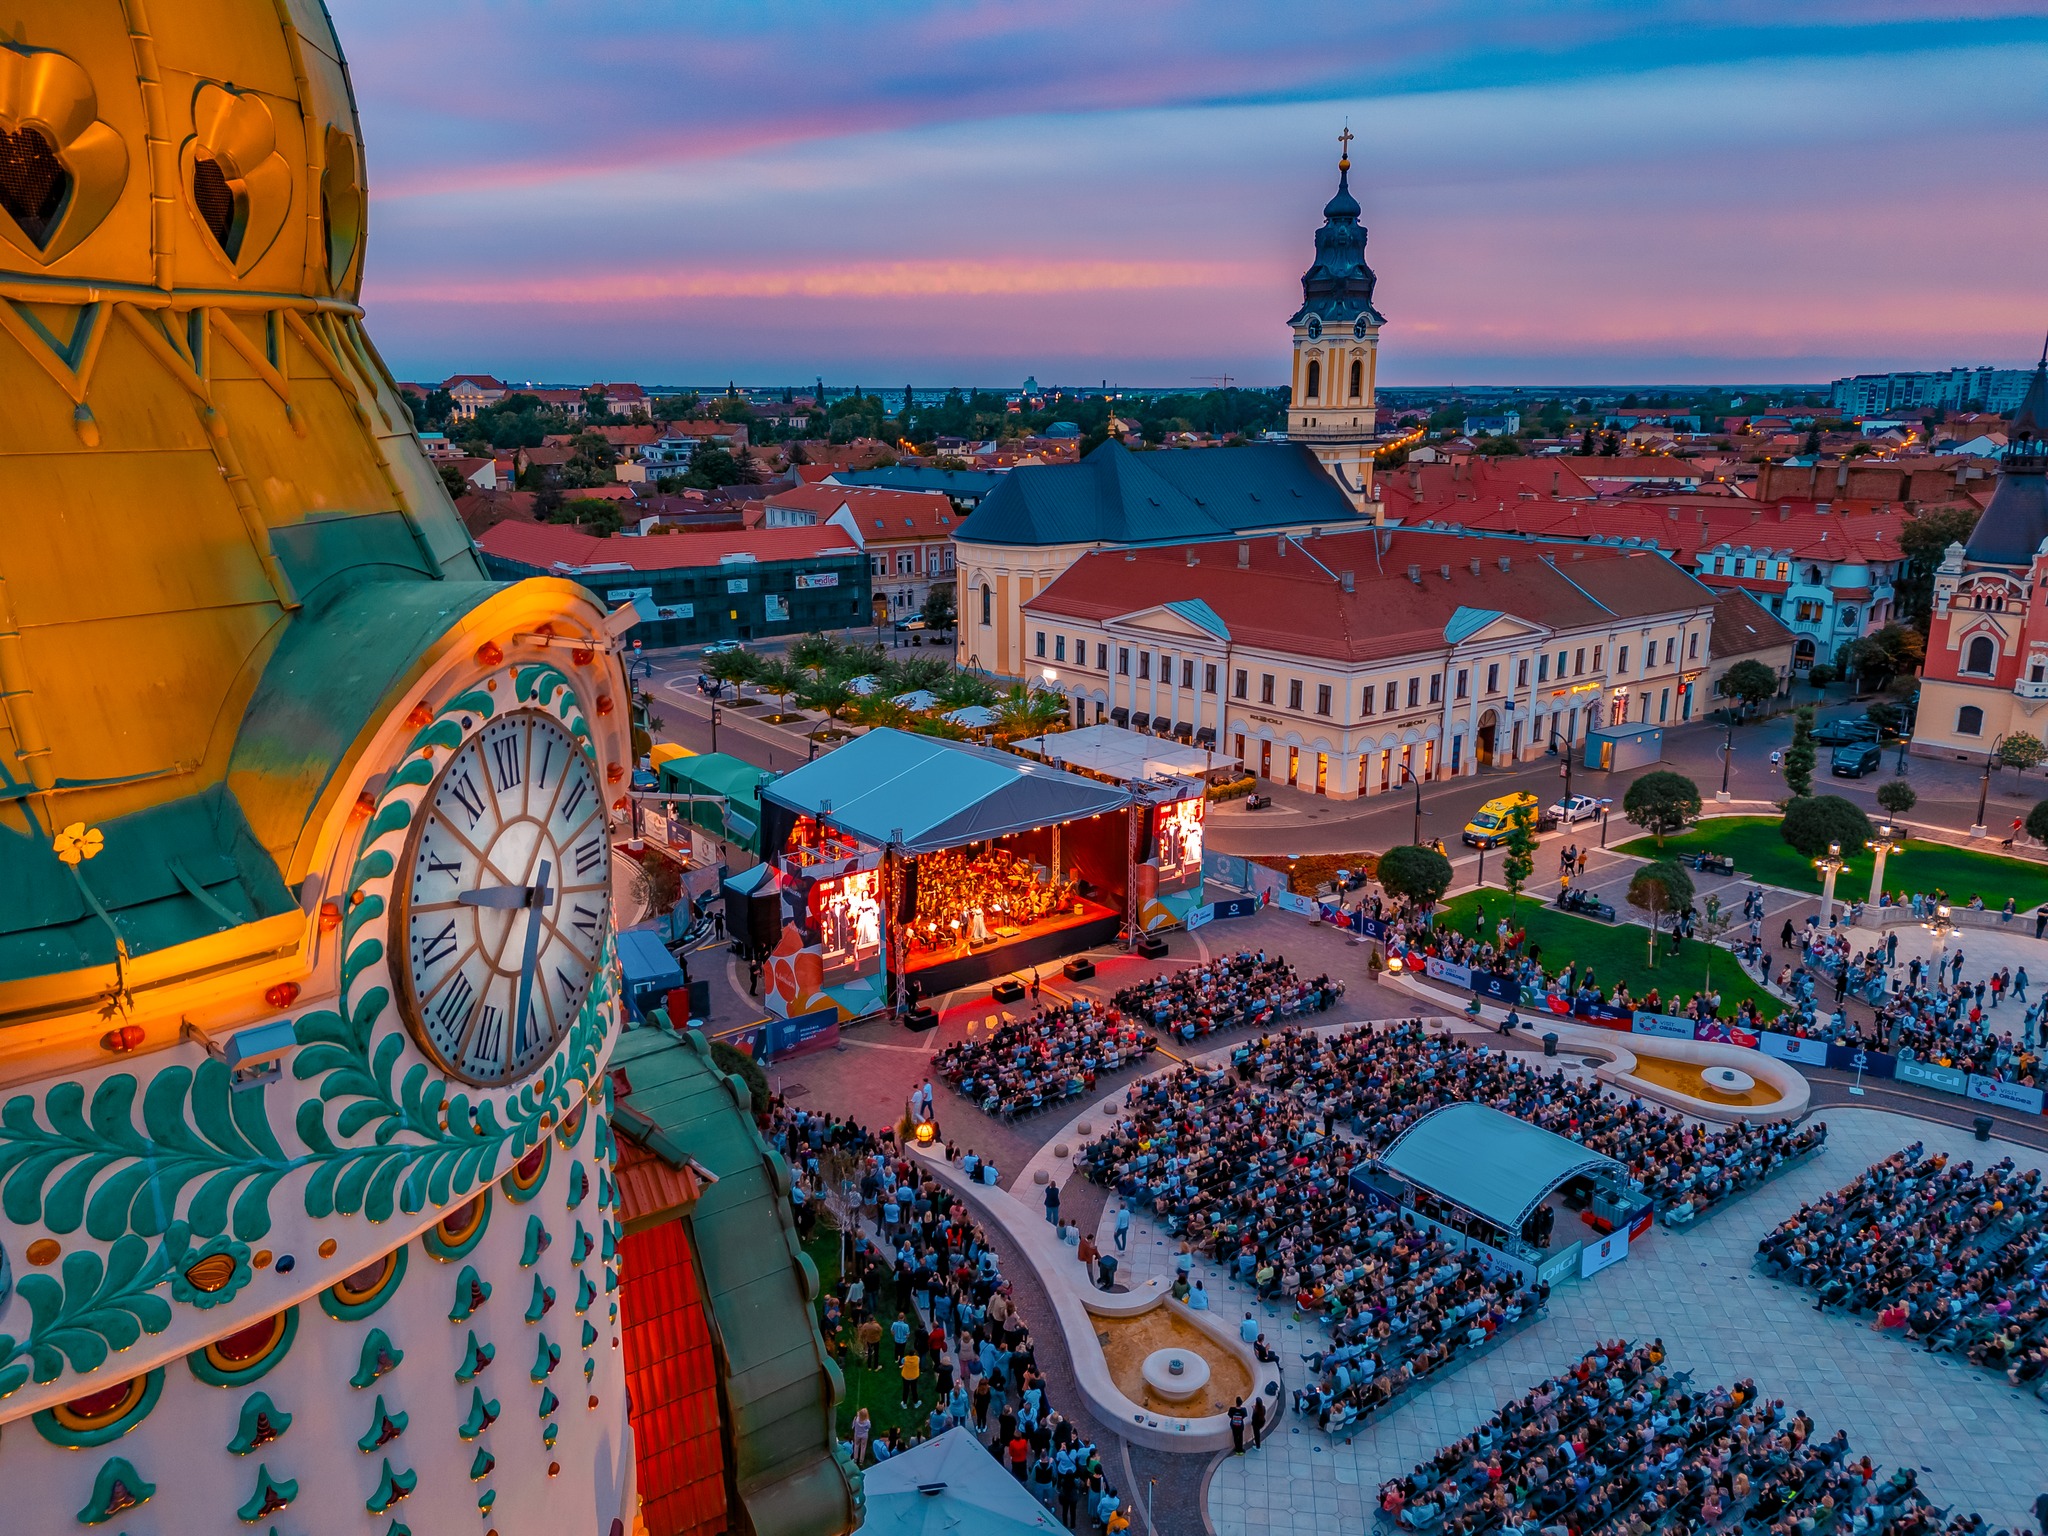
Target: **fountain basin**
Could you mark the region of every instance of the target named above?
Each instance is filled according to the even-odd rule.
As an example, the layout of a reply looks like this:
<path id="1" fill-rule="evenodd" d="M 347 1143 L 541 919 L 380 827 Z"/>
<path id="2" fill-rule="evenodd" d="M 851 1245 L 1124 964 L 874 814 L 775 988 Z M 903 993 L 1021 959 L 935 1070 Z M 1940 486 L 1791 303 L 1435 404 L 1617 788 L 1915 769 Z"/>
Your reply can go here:
<path id="1" fill-rule="evenodd" d="M 1141 1363 L 1141 1376 L 1148 1390 L 1157 1396 L 1176 1402 L 1197 1396 L 1207 1386 L 1211 1373 L 1209 1362 L 1201 1355 L 1185 1348 L 1165 1348 L 1147 1355 Z"/>

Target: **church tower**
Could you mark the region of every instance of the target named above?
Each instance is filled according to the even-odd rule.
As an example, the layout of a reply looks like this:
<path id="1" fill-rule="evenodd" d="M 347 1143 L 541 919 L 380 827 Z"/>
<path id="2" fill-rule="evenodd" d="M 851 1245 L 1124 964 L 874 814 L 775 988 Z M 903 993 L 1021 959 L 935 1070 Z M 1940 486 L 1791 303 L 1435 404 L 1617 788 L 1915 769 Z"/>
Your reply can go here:
<path id="1" fill-rule="evenodd" d="M 1361 207 L 1348 188 L 1348 127 L 1340 137 L 1339 188 L 1325 208 L 1325 222 L 1316 235 L 1316 257 L 1302 279 L 1303 303 L 1291 319 L 1293 353 L 1288 430 L 1290 440 L 1307 444 L 1359 512 L 1378 516 L 1371 485 L 1376 432 L 1376 361 L 1378 334 L 1384 317 L 1372 305 L 1376 277 L 1364 259 L 1367 231 L 1360 221 Z"/>

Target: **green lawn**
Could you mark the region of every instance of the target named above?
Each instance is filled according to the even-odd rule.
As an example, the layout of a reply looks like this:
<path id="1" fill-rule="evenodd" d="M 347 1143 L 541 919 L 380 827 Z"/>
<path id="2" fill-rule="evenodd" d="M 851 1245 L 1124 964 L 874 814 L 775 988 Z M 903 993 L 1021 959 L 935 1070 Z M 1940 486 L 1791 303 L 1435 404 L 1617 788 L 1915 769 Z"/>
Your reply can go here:
<path id="1" fill-rule="evenodd" d="M 844 1328 L 848 1348 L 841 1362 L 847 1390 L 838 1408 L 838 1432 L 842 1437 L 849 1436 L 856 1411 L 865 1405 L 874 1426 L 873 1437 L 880 1440 L 891 1427 L 903 1427 L 906 1439 L 926 1432 L 936 1372 L 929 1361 L 923 1361 L 921 1406 L 907 1411 L 900 1406 L 901 1381 L 891 1361 L 891 1345 L 886 1333 L 883 1339 L 880 1370 L 871 1372 L 860 1365 L 851 1323 Z M 822 1220 L 803 1249 L 812 1258 L 820 1277 L 820 1303 L 817 1308 L 822 1329 L 823 1298 L 838 1284 L 840 1239 L 838 1230 Z"/>
<path id="2" fill-rule="evenodd" d="M 1886 862 L 1886 886 L 1893 891 L 1930 893 L 1941 889 L 1954 904 L 1966 904 L 1974 894 L 1982 897 L 1987 907 L 2000 909 L 2008 896 L 2016 897 L 2019 909 L 2026 912 L 2048 899 L 2048 866 L 1942 844 L 1910 840 Z M 1823 887 L 1822 873 L 1779 835 L 1779 817 L 1719 817 L 1705 819 L 1684 833 L 1666 837 L 1663 852 L 1678 855 L 1709 851 L 1732 855 L 1739 874 L 1764 883 L 1817 893 Z M 1851 850 L 1836 886 L 1838 897 L 1864 899 L 1868 895 L 1874 857 L 1867 849 Z M 1621 853 L 1654 858 L 1658 852 L 1654 838 L 1640 837 L 1618 846 Z"/>
<path id="3" fill-rule="evenodd" d="M 1708 987 L 1721 991 L 1723 1015 L 1730 1014 L 1746 999 L 1754 1001 L 1764 1018 L 1776 1017 L 1783 1005 L 1765 993 L 1727 950 L 1696 940 L 1683 941 L 1679 954 L 1669 954 L 1669 933 L 1659 935 L 1656 967 L 1648 965 L 1648 928 L 1627 922 L 1609 924 L 1564 913 L 1525 895 L 1515 905 L 1513 922 L 1526 929 L 1530 941 L 1541 945 L 1540 963 L 1553 975 L 1573 960 L 1593 966 L 1596 982 L 1604 991 L 1625 980 L 1632 997 L 1640 999 L 1655 987 L 1668 1002 L 1675 990 L 1681 999 Z M 1486 936 L 1490 939 L 1510 900 L 1505 891 L 1489 888 L 1482 892 L 1466 892 L 1443 904 L 1437 920 L 1469 935 L 1475 931 L 1480 901 L 1484 901 Z"/>

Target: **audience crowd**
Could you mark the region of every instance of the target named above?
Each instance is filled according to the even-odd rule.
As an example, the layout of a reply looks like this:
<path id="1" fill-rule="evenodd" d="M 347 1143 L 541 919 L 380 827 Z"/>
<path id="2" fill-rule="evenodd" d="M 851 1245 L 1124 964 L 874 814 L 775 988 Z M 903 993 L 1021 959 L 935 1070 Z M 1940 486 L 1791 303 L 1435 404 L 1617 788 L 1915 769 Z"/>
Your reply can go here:
<path id="1" fill-rule="evenodd" d="M 1117 991 L 1113 1000 L 1115 1010 L 1187 1042 L 1241 1025 L 1262 1026 L 1276 1020 L 1328 1009 L 1344 992 L 1344 984 L 1324 975 L 1303 982 L 1285 958 L 1262 951 L 1244 951 L 1180 971 L 1158 976 Z"/>
<path id="2" fill-rule="evenodd" d="M 1001 1023 L 982 1038 L 958 1042 L 939 1051 L 934 1066 L 944 1080 L 985 1112 L 1008 1120 L 1085 1095 L 1094 1089 L 1099 1076 L 1143 1060 L 1157 1047 L 1156 1037 L 1112 1009 L 1098 1014 L 1089 999 L 1081 998 L 1068 1005 L 1043 1010 L 1028 1020 Z"/>
<path id="3" fill-rule="evenodd" d="M 1696 1392 L 1687 1373 L 1669 1370 L 1661 1341 L 1633 1346 L 1617 1339 L 1588 1352 L 1574 1366 L 1507 1404 L 1474 1431 L 1379 1490 L 1381 1518 L 1398 1529 L 1470 1536 L 1496 1531 L 1509 1536 L 1677 1533 L 1741 1532 L 1748 1536 L 1813 1536 L 1836 1530 L 1855 1536 L 1932 1536 L 1942 1525 L 1919 1492 L 1916 1471 L 1905 1467 L 1883 1480 L 1868 1457 L 1853 1461 L 1845 1432 L 1823 1440 L 1809 1415 L 1762 1397 L 1751 1379 Z M 1973 1517 L 1950 1524 L 1950 1531 L 1970 1531 L 1980 1523 Z"/>
<path id="4" fill-rule="evenodd" d="M 2048 1194 L 2039 1171 L 2020 1172 L 2009 1157 L 1978 1173 L 1971 1162 L 1926 1153 L 1918 1142 L 1869 1167 L 1852 1183 L 1802 1207 L 1760 1240 L 1758 1261 L 1766 1273 L 1814 1291 L 1816 1311 L 1832 1306 L 1874 1318 L 1873 1326 L 2005 1374 L 2013 1386 L 2048 1395 Z"/>

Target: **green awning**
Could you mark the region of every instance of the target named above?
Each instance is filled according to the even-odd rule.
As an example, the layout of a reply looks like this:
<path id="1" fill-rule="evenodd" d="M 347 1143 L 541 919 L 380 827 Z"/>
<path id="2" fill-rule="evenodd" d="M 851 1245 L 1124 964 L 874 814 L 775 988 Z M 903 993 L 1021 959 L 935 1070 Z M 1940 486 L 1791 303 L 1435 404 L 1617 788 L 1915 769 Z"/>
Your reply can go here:
<path id="1" fill-rule="evenodd" d="M 1464 1102 L 1445 1106 L 1418 1120 L 1391 1143 L 1378 1161 L 1385 1170 L 1513 1233 L 1550 1192 L 1577 1175 L 1624 1171 L 1621 1164 L 1570 1140 L 1483 1104 Z"/>
<path id="2" fill-rule="evenodd" d="M 724 796 L 724 804 L 702 801 L 677 804 L 677 816 L 712 837 L 737 845 L 752 853 L 759 853 L 760 788 L 776 775 L 725 753 L 713 753 L 673 759 L 659 766 L 659 785 L 662 792 Z"/>

